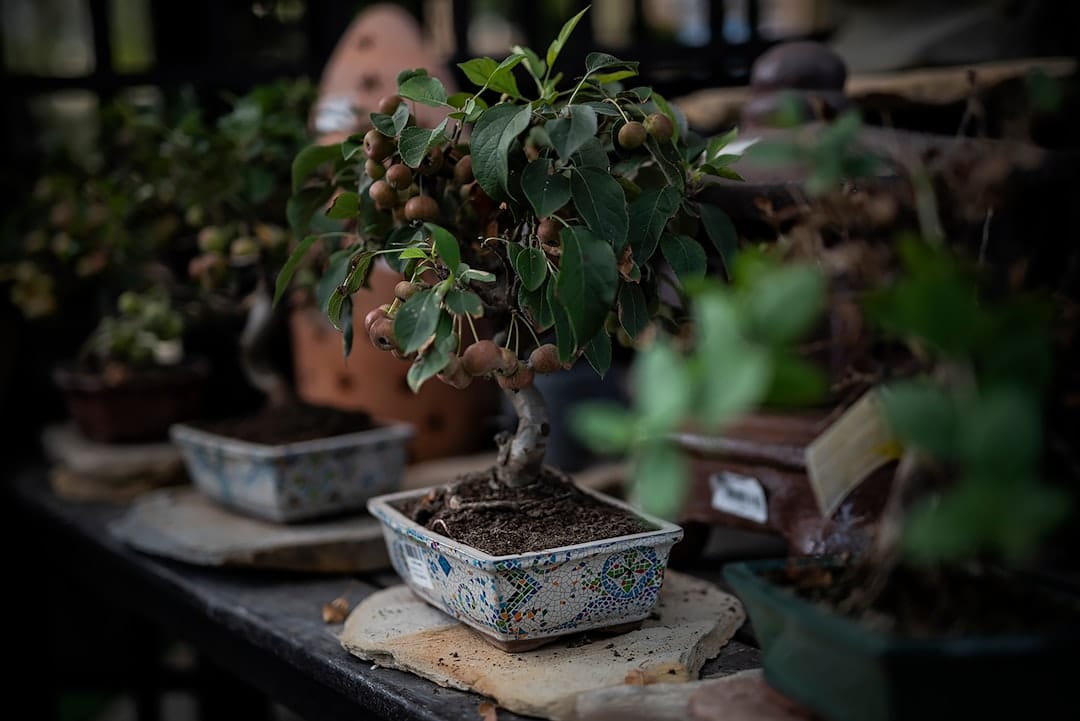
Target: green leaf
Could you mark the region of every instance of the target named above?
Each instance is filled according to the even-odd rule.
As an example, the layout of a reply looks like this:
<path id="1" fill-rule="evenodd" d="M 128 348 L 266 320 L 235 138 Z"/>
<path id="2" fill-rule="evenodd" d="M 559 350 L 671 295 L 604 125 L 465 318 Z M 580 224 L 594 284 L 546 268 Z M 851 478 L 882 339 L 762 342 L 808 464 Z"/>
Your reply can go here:
<path id="1" fill-rule="evenodd" d="M 542 286 L 531 292 L 523 286 L 518 287 L 518 303 L 520 308 L 527 311 L 531 319 L 538 330 L 546 330 L 554 324 L 554 319 L 550 304 L 548 300 L 547 286 Z"/>
<path id="2" fill-rule="evenodd" d="M 637 337 L 647 326 L 649 322 L 649 314 L 647 304 L 643 292 L 638 284 L 623 282 L 618 294 L 618 317 L 623 328 L 632 339 Z"/>
<path id="3" fill-rule="evenodd" d="M 466 281 L 473 281 L 487 283 L 495 282 L 496 278 L 494 274 L 490 272 L 476 269 L 469 268 L 461 272 L 462 279 Z"/>
<path id="4" fill-rule="evenodd" d="M 407 125 L 410 113 L 407 103 L 400 103 L 392 115 L 379 113 L 371 113 L 370 117 L 373 125 L 382 135 L 392 138 L 400 134 Z"/>
<path id="5" fill-rule="evenodd" d="M 393 327 L 395 338 L 405 354 L 418 350 L 434 333 L 438 324 L 443 293 L 438 291 L 441 285 L 419 291 L 407 300 L 399 309 L 393 321 Z"/>
<path id="6" fill-rule="evenodd" d="M 423 225 L 431 235 L 435 251 L 444 264 L 449 268 L 451 272 L 456 273 L 461 263 L 459 246 L 456 237 L 446 229 L 438 225 L 428 222 Z"/>
<path id="7" fill-rule="evenodd" d="M 514 54 L 509 56 L 500 63 L 489 57 L 479 57 L 458 64 L 469 80 L 481 88 L 487 87 L 496 92 L 507 94 L 515 98 L 522 98 L 511 69 L 524 60 L 524 55 Z"/>
<path id="8" fill-rule="evenodd" d="M 566 108 L 566 116 L 548 122 L 545 126 L 553 147 L 561 160 L 566 161 L 586 143 L 595 137 L 597 129 L 597 120 L 595 111 L 587 105 L 573 105 Z"/>
<path id="9" fill-rule="evenodd" d="M 612 359 L 612 346 L 610 337 L 602 327 L 583 348 L 585 357 L 599 376 L 603 378 L 610 368 Z"/>
<path id="10" fill-rule="evenodd" d="M 444 304 L 449 311 L 457 315 L 469 315 L 477 318 L 483 316 L 483 305 L 481 299 L 473 292 L 456 288 L 452 288 L 447 293 L 444 300 Z"/>
<path id="11" fill-rule="evenodd" d="M 571 431 L 592 450 L 601 454 L 611 454 L 624 452 L 632 446 L 636 432 L 634 416 L 624 407 L 608 401 L 593 401 L 571 406 L 569 418 Z"/>
<path id="12" fill-rule="evenodd" d="M 429 251 L 425 248 L 421 247 L 411 247 L 403 249 L 398 257 L 405 260 L 412 259 L 427 259 L 430 255 Z"/>
<path id="13" fill-rule="evenodd" d="M 681 284 L 685 285 L 690 281 L 703 278 L 707 270 L 707 258 L 704 250 L 698 241 L 685 235 L 669 233 L 664 233 L 661 238 L 660 245 L 664 257 L 672 268 Z"/>
<path id="14" fill-rule="evenodd" d="M 552 66 L 564 47 L 566 42 L 583 15 L 590 9 L 586 7 L 570 19 L 564 24 L 555 40 L 550 44 L 546 54 L 546 62 L 548 67 Z"/>
<path id="15" fill-rule="evenodd" d="M 700 359 L 701 367 L 708 369 L 709 377 L 724 381 L 705 383 L 699 399 L 701 419 L 710 427 L 717 427 L 734 416 L 758 405 L 768 390 L 772 372 L 769 354 L 747 342 L 742 334 L 739 314 L 730 298 L 724 293 L 712 291 L 694 297 L 693 313 L 698 344 L 695 356 Z"/>
<path id="16" fill-rule="evenodd" d="M 449 362 L 450 354 L 456 350 L 458 340 L 453 332 L 453 323 L 449 315 L 443 313 L 438 319 L 435 339 L 422 356 L 418 357 L 408 371 L 406 379 L 409 386 L 414 393 L 419 391 L 423 383 L 443 370 Z"/>
<path id="17" fill-rule="evenodd" d="M 364 144 L 363 141 L 363 135 L 358 134 L 354 134 L 349 136 L 346 140 L 341 143 L 341 148 L 342 156 L 345 161 L 351 161 L 355 156 L 363 151 Z"/>
<path id="18" fill-rule="evenodd" d="M 351 191 L 344 191 L 334 198 L 330 207 L 327 211 L 328 217 L 345 220 L 355 218 L 359 214 L 360 200 L 359 194 Z"/>
<path id="19" fill-rule="evenodd" d="M 806 333 L 819 318 L 825 302 L 825 278 L 815 267 L 808 265 L 788 265 L 777 268 L 768 274 L 768 283 L 754 284 L 747 299 L 750 320 L 753 336 L 777 345 L 794 342 Z"/>
<path id="20" fill-rule="evenodd" d="M 305 180 L 322 164 L 336 160 L 341 152 L 341 144 L 331 144 L 327 145 L 313 144 L 302 149 L 293 159 L 291 171 L 292 189 L 293 193 L 297 193 L 301 188 Z"/>
<path id="21" fill-rule="evenodd" d="M 636 74 L 638 63 L 635 61 L 625 61 L 607 53 L 597 52 L 590 52 L 586 57 L 585 65 L 587 74 L 592 74 L 602 69 L 617 67 L 632 70 Z"/>
<path id="22" fill-rule="evenodd" d="M 623 80 L 628 78 L 637 76 L 638 72 L 634 69 L 624 69 L 606 73 L 602 73 L 594 76 L 594 80 L 600 84 L 605 85 Z"/>
<path id="23" fill-rule="evenodd" d="M 606 172 L 596 168 L 587 167 L 574 169 L 571 174 L 571 190 L 575 206 L 592 233 L 601 238 L 612 248 L 621 248 L 625 245 L 629 223 L 628 213 L 625 196 L 622 188 L 616 179 Z"/>
<path id="24" fill-rule="evenodd" d="M 632 369 L 633 386 L 635 390 L 635 405 L 639 412 L 644 429 L 651 434 L 665 434 L 672 430 L 688 416 L 694 400 L 694 388 L 686 366 L 667 342 L 659 340 L 638 354 Z"/>
<path id="25" fill-rule="evenodd" d="M 316 240 L 316 236 L 308 236 L 298 243 L 276 277 L 273 305 L 276 306 L 291 280 L 301 262 Z"/>
<path id="26" fill-rule="evenodd" d="M 401 133 L 398 149 L 404 163 L 412 168 L 418 168 L 431 147 L 447 143 L 448 139 L 443 132 L 447 122 L 445 118 L 435 129 L 428 129 L 413 127 L 407 127 Z"/>
<path id="27" fill-rule="evenodd" d="M 471 141 L 474 174 L 482 189 L 493 198 L 501 198 L 512 197 L 508 188 L 508 152 L 511 144 L 517 136 L 527 128 L 531 117 L 531 105 L 519 106 L 508 104 L 499 104 L 482 113 L 474 128 Z"/>
<path id="28" fill-rule="evenodd" d="M 599 139 L 594 137 L 587 142 L 575 153 L 571 156 L 571 161 L 574 166 L 579 168 L 590 167 L 601 171 L 606 172 L 609 166 L 609 159 L 606 151 L 603 145 Z"/>
<path id="29" fill-rule="evenodd" d="M 542 218 L 549 216 L 562 207 L 570 200 L 570 180 L 563 173 L 550 173 L 551 161 L 545 158 L 541 158 L 529 163 L 522 173 L 521 182 L 522 190 L 537 216 Z"/>
<path id="30" fill-rule="evenodd" d="M 702 223 L 706 233 L 716 248 L 722 260 L 725 269 L 730 278 L 738 252 L 737 235 L 733 224 L 726 212 L 713 205 L 702 203 L 699 207 Z"/>
<path id="31" fill-rule="evenodd" d="M 331 294 L 327 306 L 327 315 L 328 319 L 335 328 L 340 331 L 342 330 L 341 319 L 344 304 L 349 299 L 342 292 L 339 286 Z"/>
<path id="32" fill-rule="evenodd" d="M 343 356 L 347 359 L 351 352 L 354 338 L 354 333 L 353 312 L 354 308 L 352 299 L 349 297 L 343 305 L 342 312 L 343 340 Z"/>
<path id="33" fill-rule="evenodd" d="M 444 87 L 439 79 L 429 76 L 425 70 L 412 71 L 402 83 L 400 74 L 398 94 L 404 99 L 435 107 L 440 107 L 446 105 L 447 95 Z"/>
<path id="34" fill-rule="evenodd" d="M 682 159 L 674 145 L 670 143 L 662 144 L 650 135 L 646 139 L 645 146 L 667 183 L 680 193 L 684 190 L 686 182 Z"/>
<path id="35" fill-rule="evenodd" d="M 690 470 L 686 458 L 668 443 L 652 442 L 643 447 L 635 456 L 631 495 L 635 504 L 647 512 L 668 519 L 677 519 L 683 508 L 690 484 Z"/>
<path id="36" fill-rule="evenodd" d="M 562 243 L 562 254 L 556 288 L 558 298 L 567 311 L 577 339 L 590 339 L 602 326 L 615 298 L 618 280 L 615 258 L 609 245 L 583 227 L 573 226 L 562 230 L 560 236 Z"/>
<path id="37" fill-rule="evenodd" d="M 958 429 L 958 451 L 963 462 L 982 476 L 990 478 L 1028 478 L 1033 474 L 1042 451 L 1042 416 L 1036 395 L 1014 387 L 998 386 L 989 389 L 968 408 Z"/>
<path id="38" fill-rule="evenodd" d="M 960 431 L 960 419 L 954 400 L 930 381 L 910 380 L 894 382 L 882 389 L 881 397 L 890 427 L 895 435 L 905 444 L 913 446 L 940 460 L 951 460 L 955 457 L 957 448 L 957 436 Z"/>
<path id="39" fill-rule="evenodd" d="M 350 296 L 362 287 L 370 287 L 368 283 L 374 260 L 377 256 L 375 251 L 365 251 L 351 257 L 350 262 L 350 269 L 342 284 L 344 286 L 343 295 Z"/>
<path id="40" fill-rule="evenodd" d="M 523 55 L 524 59 L 524 64 L 527 70 L 536 82 L 541 93 L 543 93 L 543 88 L 539 86 L 548 66 L 531 48 L 516 45 L 511 48 L 512 53 Z"/>
<path id="41" fill-rule="evenodd" d="M 661 188 L 651 188 L 643 191 L 631 205 L 629 212 L 629 240 L 634 260 L 640 267 L 648 262 L 654 253 L 664 228 L 679 207 L 680 195 L 674 187 L 666 186 Z M 621 247 L 615 247 L 616 254 L 621 252 Z"/>
<path id="42" fill-rule="evenodd" d="M 550 282 L 545 285 L 547 303 L 551 313 L 556 335 L 556 341 L 560 362 L 567 363 L 574 359 L 577 343 L 572 322 L 567 309 L 564 305 L 556 296 L 556 282 Z"/>
<path id="43" fill-rule="evenodd" d="M 324 314 L 328 313 L 329 301 L 332 295 L 344 282 L 351 268 L 351 260 L 354 254 L 354 249 L 346 248 L 332 253 L 328 260 L 326 267 L 319 278 L 315 288 L 316 300 L 318 307 Z"/>
<path id="44" fill-rule="evenodd" d="M 824 373 L 817 367 L 803 359 L 786 355 L 773 358 L 773 371 L 770 385 L 765 400 L 769 404 L 787 407 L 804 406 L 816 404 L 825 399 L 828 389 L 828 384 Z"/>
<path id="45" fill-rule="evenodd" d="M 547 258 L 543 251 L 535 247 L 528 247 L 521 250 L 513 259 L 513 265 L 526 289 L 532 291 L 540 287 L 546 278 L 548 269 Z"/>
<path id="46" fill-rule="evenodd" d="M 290 227 L 296 236 L 306 235 L 310 223 L 316 212 L 323 208 L 333 193 L 333 189 L 329 186 L 303 188 L 291 196 L 287 202 L 286 214 Z"/>

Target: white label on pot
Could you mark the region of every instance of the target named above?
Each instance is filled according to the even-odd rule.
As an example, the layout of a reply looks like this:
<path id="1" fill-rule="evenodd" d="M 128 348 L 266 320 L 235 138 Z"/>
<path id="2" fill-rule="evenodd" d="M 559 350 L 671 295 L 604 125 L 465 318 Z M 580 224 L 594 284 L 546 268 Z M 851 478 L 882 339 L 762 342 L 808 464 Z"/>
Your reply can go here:
<path id="1" fill-rule="evenodd" d="M 716 510 L 764 524 L 768 518 L 768 510 L 767 501 L 763 486 L 757 479 L 728 471 L 723 471 L 711 475 L 709 480 L 712 493 L 712 507 Z"/>
<path id="2" fill-rule="evenodd" d="M 411 578 L 414 582 L 423 587 L 429 589 L 433 589 L 434 585 L 431 578 L 427 564 L 420 550 L 411 544 L 404 544 L 404 550 L 408 571 Z"/>
<path id="3" fill-rule="evenodd" d="M 805 457 L 808 478 L 822 516 L 831 517 L 847 495 L 882 465 L 899 458 L 901 449 L 887 422 L 883 406 L 877 390 L 871 389 L 853 404 L 807 447 Z"/>

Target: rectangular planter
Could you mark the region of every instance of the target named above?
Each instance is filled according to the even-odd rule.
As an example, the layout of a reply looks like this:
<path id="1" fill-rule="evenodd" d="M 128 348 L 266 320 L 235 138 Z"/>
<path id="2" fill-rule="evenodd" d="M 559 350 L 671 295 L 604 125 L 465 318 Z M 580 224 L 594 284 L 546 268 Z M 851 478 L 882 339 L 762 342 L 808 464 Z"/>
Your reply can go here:
<path id="1" fill-rule="evenodd" d="M 1073 692 L 1076 648 L 1080 647 L 1080 626 L 1055 636 L 1025 635 L 914 639 L 885 634 L 796 596 L 792 591 L 769 581 L 762 575 L 786 567 L 788 559 L 728 564 L 723 575 L 744 604 L 761 649 L 765 676 L 771 686 L 830 721 L 930 721 L 935 719 L 1080 718 L 1080 701 Z M 798 563 L 839 565 L 823 559 L 799 559 Z"/>
<path id="2" fill-rule="evenodd" d="M 360 432 L 282 445 L 267 445 L 247 442 L 198 429 L 186 424 L 174 424 L 170 430 L 170 438 L 181 450 L 188 472 L 197 488 L 221 504 L 246 514 L 277 522 L 300 521 L 362 510 L 371 497 L 399 488 L 407 459 L 406 445 L 414 432 L 410 424 L 389 424 Z"/>
<path id="3" fill-rule="evenodd" d="M 626 504 L 583 488 L 606 502 L 632 512 L 656 527 L 653 531 L 516 555 L 492 556 L 423 528 L 395 509 L 392 504 L 426 494 L 426 488 L 376 497 L 367 504 L 371 513 L 381 521 L 393 567 L 415 593 L 439 609 L 474 628 L 501 647 L 520 651 L 553 638 L 581 631 L 627 625 L 647 619 L 657 600 L 671 547 L 683 537 L 681 527 L 640 512 Z"/>

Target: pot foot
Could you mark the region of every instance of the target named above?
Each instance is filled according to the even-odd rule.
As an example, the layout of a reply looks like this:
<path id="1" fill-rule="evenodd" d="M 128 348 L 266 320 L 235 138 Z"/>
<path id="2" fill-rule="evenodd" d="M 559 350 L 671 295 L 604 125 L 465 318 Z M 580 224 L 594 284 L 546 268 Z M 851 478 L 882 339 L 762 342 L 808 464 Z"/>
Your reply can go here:
<path id="1" fill-rule="evenodd" d="M 495 647 L 507 653 L 522 653 L 534 650 L 548 644 L 581 635 L 592 634 L 603 636 L 613 636 L 637 630 L 642 627 L 643 619 L 642 620 L 593 629 L 587 631 L 533 639 L 523 639 L 506 641 L 493 638 L 480 632 L 476 634 Z"/>

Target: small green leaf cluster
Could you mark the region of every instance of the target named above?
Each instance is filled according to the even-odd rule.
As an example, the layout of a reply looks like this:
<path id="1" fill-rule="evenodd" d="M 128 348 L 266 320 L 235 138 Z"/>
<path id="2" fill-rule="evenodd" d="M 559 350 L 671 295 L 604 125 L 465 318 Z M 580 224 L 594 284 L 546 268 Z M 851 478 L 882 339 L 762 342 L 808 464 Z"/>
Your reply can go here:
<path id="1" fill-rule="evenodd" d="M 826 283 L 822 273 L 810 265 L 797 264 L 779 265 L 758 253 L 744 252 L 736 263 L 732 285 L 703 280 L 693 286 L 689 343 L 661 336 L 639 354 L 632 369 L 633 405 L 629 408 L 607 404 L 581 405 L 572 420 L 575 431 L 592 449 L 605 454 L 630 452 L 634 468 L 632 493 L 645 510 L 673 519 L 681 509 L 690 480 L 687 461 L 672 440 L 682 430 L 715 431 L 740 414 L 766 402 L 815 403 L 825 395 L 825 381 L 820 371 L 797 356 L 793 346 L 814 325 L 824 307 Z"/>
<path id="2" fill-rule="evenodd" d="M 900 246 L 905 272 L 898 282 L 872 296 L 867 307 L 883 329 L 913 345 L 934 369 L 925 375 L 888 385 L 883 396 L 890 423 L 901 441 L 947 470 L 954 482 L 945 490 L 917 503 L 906 523 L 902 547 L 910 559 L 921 562 L 961 561 L 989 554 L 1014 561 L 1028 557 L 1051 530 L 1069 514 L 1069 499 L 1064 491 L 1043 481 L 1041 470 L 1044 450 L 1045 396 L 1051 377 L 1052 353 L 1051 338 L 1052 306 L 1047 299 L 1022 294 L 992 299 L 975 275 L 943 250 L 910 239 Z"/>
<path id="3" fill-rule="evenodd" d="M 421 68 L 399 74 L 397 96 L 386 98 L 371 116 L 372 130 L 335 145 L 314 146 L 296 155 L 289 217 L 298 232 L 308 232 L 307 222 L 333 197 L 329 215 L 348 221 L 358 241 L 329 260 L 324 308 L 351 348 L 352 294 L 366 283 L 373 259 L 381 257 L 421 291 L 390 306 L 394 350 L 413 359 L 416 386 L 453 364 L 476 336 L 474 321 L 482 316 L 515 356 L 522 359 L 548 335 L 563 367 L 584 356 L 601 376 L 609 369 L 614 343 L 634 344 L 656 316 L 681 321 L 687 285 L 707 275 L 711 254 L 718 268 L 729 269 L 737 256 L 734 228 L 722 210 L 695 200 L 705 173 L 723 173 L 733 157 L 722 152 L 734 134 L 708 140 L 689 130 L 683 115 L 649 87 L 629 87 L 624 83 L 637 75 L 637 64 L 601 52 L 587 55 L 583 74 L 568 83 L 552 69 L 583 12 L 570 19 L 544 54 L 516 46 L 505 59 L 475 58 L 459 65 L 476 90 L 448 95 L 440 81 Z M 448 117 L 434 128 L 417 127 L 408 106 L 411 102 L 442 108 Z M 278 277 L 278 295 L 289 285 L 292 260 Z M 381 327 L 371 341 L 381 348 L 389 342 Z M 304 244 L 293 253 L 294 261 L 308 251 Z"/>
<path id="4" fill-rule="evenodd" d="M 181 337 L 184 330 L 184 320 L 180 313 L 172 307 L 166 294 L 157 290 L 144 293 L 126 291 L 118 297 L 115 314 L 104 317 L 84 345 L 80 354 L 80 361 L 89 367 L 101 369 L 113 364 L 133 369 L 155 365 L 174 365 L 182 359 Z"/>

